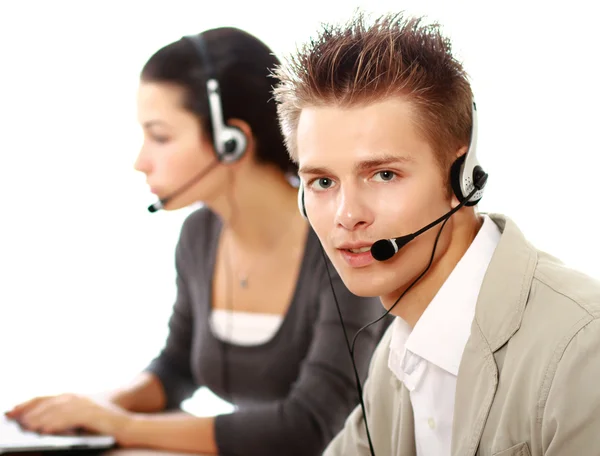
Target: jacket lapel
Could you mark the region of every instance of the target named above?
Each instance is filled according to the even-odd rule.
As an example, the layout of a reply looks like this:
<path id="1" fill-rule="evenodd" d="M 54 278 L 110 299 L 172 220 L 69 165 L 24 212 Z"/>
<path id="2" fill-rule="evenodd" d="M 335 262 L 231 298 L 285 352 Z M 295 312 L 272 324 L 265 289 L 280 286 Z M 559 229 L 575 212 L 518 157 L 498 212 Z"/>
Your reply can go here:
<path id="1" fill-rule="evenodd" d="M 499 381 L 499 373 L 494 354 L 499 349 L 518 331 L 523 315 L 537 262 L 537 251 L 529 244 L 513 222 L 504 216 L 489 214 L 503 233 L 486 273 L 479 295 L 470 337 L 465 347 L 458 373 L 453 426 L 452 456 L 474 456 L 477 452 Z"/>
<path id="2" fill-rule="evenodd" d="M 391 433 L 393 439 L 392 444 L 393 455 L 402 456 L 416 456 L 414 420 L 412 405 L 410 399 L 410 394 L 407 388 L 395 376 L 392 380 L 395 391 L 394 397 L 399 399 L 396 403 L 396 407 L 399 407 L 399 413 L 395 415 L 393 427 L 396 431 Z"/>
<path id="3" fill-rule="evenodd" d="M 465 347 L 457 384 L 453 427 L 452 450 L 451 455 L 456 456 L 474 456 L 477 451 L 488 415 L 491 408 L 498 383 L 498 371 L 492 352 L 475 320 L 472 326 L 471 335 Z"/>

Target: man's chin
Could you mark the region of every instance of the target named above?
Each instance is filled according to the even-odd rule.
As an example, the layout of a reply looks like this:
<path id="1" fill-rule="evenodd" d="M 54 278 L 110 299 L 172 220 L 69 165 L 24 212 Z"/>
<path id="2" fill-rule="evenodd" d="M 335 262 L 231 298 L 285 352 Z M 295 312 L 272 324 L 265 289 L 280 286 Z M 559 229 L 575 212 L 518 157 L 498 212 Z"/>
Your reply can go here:
<path id="1" fill-rule="evenodd" d="M 361 297 L 379 297 L 380 295 L 378 291 L 375 287 L 370 286 L 366 285 L 368 286 L 351 286 L 353 287 L 347 286 L 347 288 L 355 295 Z"/>
<path id="2" fill-rule="evenodd" d="M 342 270 L 338 272 L 347 289 L 357 296 L 362 297 L 378 297 L 390 287 L 384 287 L 384 285 L 378 278 L 369 273 L 365 274 L 361 274 L 362 271 L 358 270 Z"/>

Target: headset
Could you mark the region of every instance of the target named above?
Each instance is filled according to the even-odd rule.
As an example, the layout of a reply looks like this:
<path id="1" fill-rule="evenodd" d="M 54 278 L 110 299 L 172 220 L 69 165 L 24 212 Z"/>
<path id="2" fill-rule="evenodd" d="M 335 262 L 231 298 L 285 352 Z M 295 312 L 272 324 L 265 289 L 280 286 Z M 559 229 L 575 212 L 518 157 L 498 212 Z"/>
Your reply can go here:
<path id="1" fill-rule="evenodd" d="M 378 240 L 371 247 L 371 253 L 376 261 L 386 261 L 393 257 L 402 247 L 424 232 L 441 223 L 441 227 L 436 236 L 431 255 L 427 266 L 420 274 L 401 294 L 390 308 L 378 318 L 360 328 L 355 334 L 351 344 L 348 337 L 328 266 L 326 254 L 321 243 L 321 251 L 329 279 L 331 289 L 338 313 L 354 372 L 357 391 L 362 412 L 366 434 L 371 456 L 376 456 L 371 438 L 363 396 L 362 386 L 354 358 L 354 348 L 358 336 L 362 331 L 386 317 L 405 295 L 427 272 L 433 263 L 438 242 L 445 226 L 451 216 L 464 206 L 474 206 L 481 200 L 488 176 L 479 163 L 476 156 L 477 136 L 477 112 L 476 103 L 472 101 L 472 126 L 468 150 L 452 164 L 450 171 L 451 186 L 455 195 L 459 201 L 458 205 L 428 225 L 413 233 L 395 238 Z M 300 182 L 298 193 L 298 208 L 303 217 L 310 223 L 304 203 L 304 182 Z"/>
<path id="2" fill-rule="evenodd" d="M 215 69 L 209 56 L 206 42 L 201 34 L 182 37 L 193 45 L 200 59 L 204 64 L 207 74 L 206 89 L 213 134 L 213 144 L 217 159 L 217 163 L 232 163 L 242 158 L 247 149 L 247 138 L 240 128 L 226 125 L 224 121 L 220 91 L 220 87 Z M 231 394 L 229 368 L 227 356 L 229 342 L 222 341 L 221 352 L 223 358 L 222 375 L 224 392 L 228 400 L 232 400 Z M 232 328 L 231 313 L 233 309 L 230 292 L 228 292 L 228 309 L 230 313 L 228 321 L 229 330 L 231 334 Z M 228 276 L 232 275 L 228 262 Z"/>
<path id="3" fill-rule="evenodd" d="M 221 163 L 229 164 L 239 160 L 244 156 L 247 148 L 247 137 L 239 128 L 226 125 L 224 121 L 219 82 L 213 65 L 208 52 L 207 45 L 202 34 L 190 36 L 184 36 L 181 40 L 187 40 L 192 44 L 207 74 L 206 88 L 209 111 L 209 121 L 212 126 L 213 140 L 213 147 L 217 158 L 212 161 L 191 179 L 169 195 L 161 199 L 148 207 L 148 211 L 152 213 L 164 208 L 168 201 L 185 191 L 213 170 Z M 230 379 L 227 360 L 227 342 L 221 343 L 223 363 L 222 370 L 223 388 L 227 397 L 231 400 Z M 232 311 L 232 305 L 229 301 L 228 310 Z M 231 329 L 231 320 L 229 324 Z"/>
<path id="4" fill-rule="evenodd" d="M 478 127 L 477 118 L 477 109 L 476 104 L 473 100 L 472 105 L 472 126 L 469 146 L 467 152 L 459 157 L 452 165 L 450 171 L 450 180 L 451 188 L 461 204 L 460 207 L 465 206 L 474 206 L 480 201 L 483 195 L 483 189 L 487 181 L 487 175 L 479 164 L 476 153 L 477 145 L 477 131 Z M 304 184 L 301 182 L 298 188 L 298 208 L 303 217 L 308 220 L 307 214 L 304 201 Z"/>
<path id="5" fill-rule="evenodd" d="M 196 35 L 186 36 L 181 38 L 190 42 L 203 65 L 207 75 L 206 89 L 209 112 L 209 121 L 212 126 L 213 146 L 216 156 L 216 160 L 203 169 L 189 181 L 172 193 L 149 206 L 148 211 L 152 213 L 164 208 L 168 201 L 182 193 L 200 180 L 220 163 L 230 163 L 240 160 L 246 152 L 248 140 L 242 130 L 236 127 L 227 125 L 224 121 L 220 87 L 216 72 L 209 55 L 206 42 L 201 33 Z"/>
<path id="6" fill-rule="evenodd" d="M 247 139 L 244 133 L 239 128 L 226 125 L 223 118 L 223 114 L 220 90 L 220 86 L 215 69 L 209 56 L 207 45 L 205 40 L 201 34 L 182 37 L 191 43 L 196 51 L 206 70 L 207 76 L 206 89 L 213 134 L 213 145 L 219 161 L 227 163 L 236 161 L 240 159 L 246 151 L 247 143 Z"/>

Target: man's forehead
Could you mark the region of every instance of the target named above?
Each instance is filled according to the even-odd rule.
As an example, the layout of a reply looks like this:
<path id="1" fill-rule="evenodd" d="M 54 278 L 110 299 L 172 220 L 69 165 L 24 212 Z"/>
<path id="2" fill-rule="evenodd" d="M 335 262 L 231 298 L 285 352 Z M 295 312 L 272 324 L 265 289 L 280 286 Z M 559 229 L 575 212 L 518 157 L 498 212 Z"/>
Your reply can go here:
<path id="1" fill-rule="evenodd" d="M 301 162 L 306 154 L 316 153 L 320 155 L 341 149 L 364 149 L 369 156 L 375 152 L 380 153 L 398 155 L 397 150 L 403 143 L 409 143 L 419 136 L 411 109 L 407 102 L 400 100 L 393 99 L 388 101 L 350 107 L 344 107 L 333 105 L 305 107 L 301 110 L 296 132 L 297 154 Z"/>

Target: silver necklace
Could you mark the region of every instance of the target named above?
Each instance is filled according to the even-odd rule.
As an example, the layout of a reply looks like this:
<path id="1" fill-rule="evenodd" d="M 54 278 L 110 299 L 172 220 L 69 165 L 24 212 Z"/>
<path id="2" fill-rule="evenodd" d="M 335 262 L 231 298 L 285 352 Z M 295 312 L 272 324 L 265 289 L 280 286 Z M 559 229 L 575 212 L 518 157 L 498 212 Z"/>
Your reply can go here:
<path id="1" fill-rule="evenodd" d="M 239 286 L 244 289 L 247 289 L 249 285 L 248 274 L 243 274 L 238 271 L 236 266 L 235 268 L 236 269 L 235 273 L 237 280 Z M 228 262 L 235 264 L 235 261 L 231 261 L 232 257 L 231 252 L 232 254 L 231 241 L 231 234 L 228 233 L 227 243 L 227 254 Z"/>
<path id="2" fill-rule="evenodd" d="M 248 272 L 244 273 L 240 273 L 239 270 L 236 273 L 238 283 L 240 288 L 245 289 L 249 289 L 249 276 Z M 229 258 L 231 259 L 231 235 L 229 234 L 228 238 L 227 253 Z M 293 222 L 286 232 L 280 238 L 275 246 L 277 246 L 286 236 L 291 230 Z"/>

